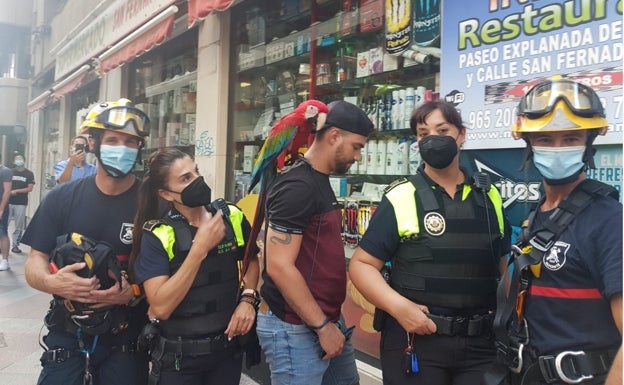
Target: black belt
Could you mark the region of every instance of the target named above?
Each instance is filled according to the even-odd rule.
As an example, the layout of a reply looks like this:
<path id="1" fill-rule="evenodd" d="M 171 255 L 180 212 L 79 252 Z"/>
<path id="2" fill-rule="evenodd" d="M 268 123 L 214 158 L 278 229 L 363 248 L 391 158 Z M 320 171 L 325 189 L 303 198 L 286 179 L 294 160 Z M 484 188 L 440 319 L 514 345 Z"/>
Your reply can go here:
<path id="1" fill-rule="evenodd" d="M 550 384 L 551 383 L 562 381 L 569 384 L 576 384 L 591 380 L 596 376 L 607 374 L 610 368 L 614 358 L 617 353 L 617 349 L 609 349 L 611 350 L 593 351 L 564 351 L 554 355 L 549 355 L 539 356 L 537 362 L 539 369 L 534 371 L 526 376 L 526 380 L 543 380 Z"/>
<path id="2" fill-rule="evenodd" d="M 437 329 L 436 333 L 438 334 L 450 336 L 480 336 L 491 332 L 494 314 L 477 315 L 470 317 L 456 317 L 427 314 L 427 317 L 431 319 L 436 325 Z"/>
<path id="3" fill-rule="evenodd" d="M 163 347 L 164 352 L 168 354 L 170 353 L 181 356 L 196 356 L 219 352 L 225 350 L 230 344 L 225 333 L 214 337 L 201 339 L 177 340 L 168 339 L 163 337 L 159 337 L 160 343 Z"/>
<path id="4" fill-rule="evenodd" d="M 42 363 L 51 362 L 55 362 L 59 363 L 63 362 L 68 359 L 74 357 L 83 356 L 83 351 L 78 349 L 74 350 L 59 348 L 60 349 L 47 350 L 42 353 L 40 360 Z M 136 351 L 136 346 L 132 342 L 131 344 L 117 345 L 111 347 L 111 350 L 116 352 L 131 353 Z"/>
<path id="5" fill-rule="evenodd" d="M 41 363 L 51 362 L 55 362 L 59 363 L 63 362 L 68 359 L 73 357 L 82 356 L 83 354 L 81 350 L 54 349 L 55 350 L 50 350 L 44 351 L 40 359 Z"/>

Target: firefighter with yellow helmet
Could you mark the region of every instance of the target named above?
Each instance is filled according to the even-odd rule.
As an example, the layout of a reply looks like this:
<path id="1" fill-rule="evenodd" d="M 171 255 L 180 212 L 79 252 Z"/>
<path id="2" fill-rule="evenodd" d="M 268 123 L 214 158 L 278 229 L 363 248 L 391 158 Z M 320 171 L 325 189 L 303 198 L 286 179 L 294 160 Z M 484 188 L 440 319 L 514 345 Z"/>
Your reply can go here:
<path id="1" fill-rule="evenodd" d="M 486 384 L 557 384 L 609 384 L 622 383 L 621 349 L 622 333 L 622 206 L 618 201 L 618 192 L 613 187 L 587 178 L 585 170 L 593 166 L 593 139 L 606 133 L 608 125 L 600 99 L 593 89 L 575 81 L 559 78 L 540 82 L 529 89 L 519 104 L 513 134 L 516 139 L 524 139 L 527 143 L 527 160 L 531 160 L 543 178 L 544 196 L 523 224 L 523 230 L 514 246 L 509 293 L 500 289 L 495 326 L 499 367 L 486 375 Z"/>
<path id="2" fill-rule="evenodd" d="M 120 178 L 129 174 L 139 158 L 138 153 L 144 145 L 144 138 L 148 136 L 149 126 L 149 119 L 145 113 L 135 107 L 130 100 L 123 98 L 117 101 L 107 102 L 98 104 L 90 110 L 81 126 L 81 133 L 89 135 L 94 141 L 94 153 L 108 175 L 114 178 Z M 101 141 L 103 131 L 112 131 L 129 135 L 138 141 L 138 147 L 112 146 Z"/>
<path id="3" fill-rule="evenodd" d="M 97 171 L 95 175 L 60 185 L 48 193 L 36 211 L 21 241 L 32 247 L 25 266 L 25 277 L 33 288 L 53 295 L 48 312 L 44 320 L 49 332 L 43 338 L 42 370 L 38 384 L 143 384 L 147 382 L 148 358 L 146 353 L 137 351 L 136 342 L 140 331 L 147 322 L 147 306 L 138 287 L 130 282 L 126 269 L 132 245 L 133 218 L 137 207 L 139 180 L 131 173 L 149 130 L 149 118 L 126 98 L 98 104 L 91 109 L 81 127 L 81 134 L 88 134 L 90 149 L 98 158 Z"/>

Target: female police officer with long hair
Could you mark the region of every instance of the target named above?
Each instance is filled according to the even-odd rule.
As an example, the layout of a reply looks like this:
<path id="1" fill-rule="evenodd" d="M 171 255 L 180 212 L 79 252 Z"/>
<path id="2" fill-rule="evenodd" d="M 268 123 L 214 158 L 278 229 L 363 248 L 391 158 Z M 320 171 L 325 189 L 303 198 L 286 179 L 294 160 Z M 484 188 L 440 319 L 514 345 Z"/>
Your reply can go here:
<path id="1" fill-rule="evenodd" d="M 159 331 L 151 344 L 152 370 L 149 377 L 161 384 L 238 384 L 241 376 L 242 352 L 238 337 L 249 332 L 254 323 L 258 298 L 256 290 L 259 274 L 258 258 L 250 260 L 244 276 L 239 280 L 239 265 L 245 249 L 244 243 L 251 226 L 236 206 L 223 202 L 218 207 L 211 203 L 210 189 L 197 171 L 197 166 L 190 156 L 175 148 L 161 148 L 151 155 L 148 161 L 148 170 L 140 189 L 139 207 L 135 219 L 135 233 L 133 253 L 131 260 L 132 272 L 144 289 L 150 306 L 149 318 Z M 158 215 L 163 201 L 167 203 L 165 215 Z"/>

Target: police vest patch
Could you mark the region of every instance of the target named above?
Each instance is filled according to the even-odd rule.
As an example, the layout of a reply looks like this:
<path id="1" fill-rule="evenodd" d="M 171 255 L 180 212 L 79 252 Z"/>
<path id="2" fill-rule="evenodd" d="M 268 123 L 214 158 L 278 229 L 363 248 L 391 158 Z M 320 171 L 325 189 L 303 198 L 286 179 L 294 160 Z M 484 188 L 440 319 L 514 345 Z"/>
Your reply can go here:
<path id="1" fill-rule="evenodd" d="M 425 231 L 432 236 L 440 236 L 444 234 L 446 226 L 446 223 L 444 218 L 440 213 L 436 212 L 430 212 L 425 215 L 424 220 Z"/>
<path id="2" fill-rule="evenodd" d="M 557 241 L 543 257 L 543 265 L 548 269 L 552 271 L 556 271 L 562 268 L 566 261 L 566 256 L 567 252 L 570 248 L 570 244 L 561 241 Z"/>

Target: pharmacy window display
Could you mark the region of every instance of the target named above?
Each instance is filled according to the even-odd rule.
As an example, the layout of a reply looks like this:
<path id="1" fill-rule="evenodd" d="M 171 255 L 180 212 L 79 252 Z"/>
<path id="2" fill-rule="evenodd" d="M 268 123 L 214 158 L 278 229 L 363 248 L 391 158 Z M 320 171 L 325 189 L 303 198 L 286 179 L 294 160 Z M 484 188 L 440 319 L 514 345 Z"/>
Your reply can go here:
<path id="1" fill-rule="evenodd" d="M 413 109 L 425 101 L 438 98 L 440 58 L 440 0 L 247 0 L 232 8 L 231 13 L 230 138 L 230 157 L 228 167 L 235 183 L 228 197 L 236 201 L 246 194 L 251 170 L 256 155 L 273 124 L 304 100 L 317 99 L 328 103 L 335 100 L 345 100 L 360 106 L 368 114 L 377 130 L 362 151 L 361 161 L 351 167 L 348 175 L 332 177 L 332 182 L 336 195 L 344 206 L 343 238 L 346 251 L 356 247 L 379 200 L 384 187 L 399 177 L 415 173 L 420 160 L 417 143 L 409 128 L 409 120 Z M 372 313 L 365 303 L 358 303 L 358 295 L 351 295 L 345 306 L 351 306 L 360 321 L 360 327 L 356 333 L 356 348 L 374 356 L 378 354 L 378 341 L 376 337 L 367 338 L 366 333 L 372 334 Z"/>
<path id="2" fill-rule="evenodd" d="M 172 40 L 153 52 L 147 53 L 131 64 L 132 101 L 149 115 L 151 123 L 150 134 L 142 151 L 143 164 L 148 158 L 150 153 L 161 147 L 168 146 L 174 146 L 189 154 L 194 156 L 196 108 L 197 68 L 197 33 L 191 29 L 185 37 Z M 144 165 L 138 163 L 136 171 L 141 171 Z"/>
<path id="3" fill-rule="evenodd" d="M 247 0 L 232 9 L 232 26 L 231 107 L 231 130 L 234 157 L 231 168 L 242 184 L 250 171 L 256 154 L 273 123 L 306 99 L 318 99 L 323 101 L 346 100 L 358 105 L 368 113 L 377 131 L 363 151 L 362 162 L 351 167 L 350 174 L 360 178 L 347 178 L 348 186 L 361 192 L 365 180 L 389 182 L 397 176 L 412 174 L 419 161 L 416 141 L 409 129 L 410 112 L 424 101 L 438 97 L 440 47 L 440 0 Z M 351 191 L 337 190 L 337 196 L 348 197 Z"/>

